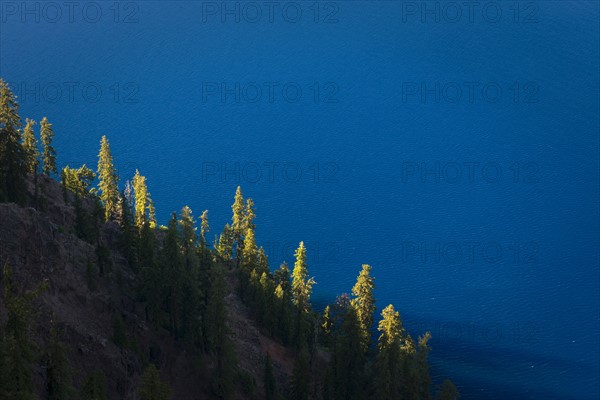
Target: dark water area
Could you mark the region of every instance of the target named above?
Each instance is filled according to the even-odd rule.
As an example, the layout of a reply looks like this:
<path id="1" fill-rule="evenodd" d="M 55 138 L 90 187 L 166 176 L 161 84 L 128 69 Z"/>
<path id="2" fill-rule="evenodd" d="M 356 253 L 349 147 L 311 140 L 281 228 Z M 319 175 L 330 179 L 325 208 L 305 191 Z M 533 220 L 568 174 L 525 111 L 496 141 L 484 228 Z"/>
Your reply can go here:
<path id="1" fill-rule="evenodd" d="M 162 224 L 170 213 L 188 204 L 197 216 L 208 208 L 213 235 L 229 220 L 236 185 L 257 203 L 257 241 L 267 249 L 274 268 L 283 260 L 293 263 L 293 252 L 301 239 L 308 245 L 310 269 L 316 280 L 315 297 L 320 304 L 350 290 L 363 262 L 373 266 L 378 308 L 394 303 L 413 337 L 427 330 L 433 333 L 431 363 L 435 382 L 450 376 L 466 399 L 596 399 L 600 398 L 599 209 L 599 3 L 595 1 L 481 2 L 473 10 L 459 2 L 348 1 L 279 3 L 273 11 L 260 2 L 142 1 L 81 5 L 69 15 L 67 6 L 59 2 L 60 17 L 44 3 L 21 16 L 20 2 L 3 2 L 0 30 L 0 76 L 12 84 L 21 104 L 21 116 L 39 120 L 46 115 L 53 124 L 60 165 L 95 164 L 101 135 L 108 135 L 122 183 L 138 169 L 146 178 Z"/>

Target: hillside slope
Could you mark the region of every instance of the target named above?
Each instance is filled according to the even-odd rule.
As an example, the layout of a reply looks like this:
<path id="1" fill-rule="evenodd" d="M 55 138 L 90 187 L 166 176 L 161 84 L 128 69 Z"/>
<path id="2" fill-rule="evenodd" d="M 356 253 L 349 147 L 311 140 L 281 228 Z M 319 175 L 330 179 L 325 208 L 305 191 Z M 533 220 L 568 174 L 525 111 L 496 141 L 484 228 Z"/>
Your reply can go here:
<path id="1" fill-rule="evenodd" d="M 15 204 L 0 204 L 0 263 L 9 265 L 12 271 L 12 280 L 20 292 L 34 289 L 43 283 L 47 287 L 35 301 L 35 320 L 32 332 L 40 361 L 36 363 L 34 380 L 39 397 L 43 398 L 46 370 L 41 356 L 48 340 L 52 323 L 61 333 L 61 338 L 68 346 L 68 355 L 72 369 L 74 387 L 79 389 L 90 372 L 100 369 L 106 376 L 109 399 L 135 399 L 139 380 L 146 364 L 152 362 L 159 367 L 162 379 L 171 385 L 173 399 L 184 400 L 213 398 L 209 382 L 213 361 L 210 356 L 173 339 L 165 329 L 153 327 L 146 323 L 144 305 L 136 299 L 136 275 L 131 271 L 119 245 L 120 230 L 116 223 L 102 223 L 100 241 L 108 250 L 108 258 L 102 261 L 97 246 L 78 238 L 75 234 L 75 208 L 65 201 L 60 184 L 50 179 L 39 177 L 45 211 L 38 211 L 32 207 L 22 207 Z M 239 367 L 256 386 L 252 395 L 252 387 L 245 392 L 238 385 L 235 398 L 262 398 L 264 358 L 267 350 L 272 357 L 278 389 L 283 393 L 288 385 L 293 363 L 292 351 L 277 343 L 260 332 L 236 292 L 237 276 L 233 270 L 227 270 L 228 293 L 226 297 L 230 335 L 236 351 Z M 122 349 L 112 342 L 113 321 L 116 315 L 121 316 L 126 328 L 129 345 Z M 0 298 L 0 318 L 6 319 L 6 308 Z M 91 204 L 85 204 L 89 213 Z M 33 200 L 33 187 L 29 193 Z"/>

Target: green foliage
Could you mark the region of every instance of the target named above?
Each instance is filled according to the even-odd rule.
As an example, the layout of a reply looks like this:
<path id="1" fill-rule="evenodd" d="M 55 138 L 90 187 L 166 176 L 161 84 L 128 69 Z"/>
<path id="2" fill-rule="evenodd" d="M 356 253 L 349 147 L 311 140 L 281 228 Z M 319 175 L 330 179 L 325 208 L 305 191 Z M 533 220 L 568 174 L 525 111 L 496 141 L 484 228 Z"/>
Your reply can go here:
<path id="1" fill-rule="evenodd" d="M 361 399 L 366 397 L 366 375 L 365 366 L 367 362 L 366 354 L 362 348 L 362 333 L 356 310 L 351 304 L 349 296 L 345 294 L 338 297 L 335 303 L 326 307 L 322 319 L 322 334 L 325 338 L 325 343 L 331 347 L 332 355 L 327 372 L 324 390 L 324 394 L 330 399 Z"/>
<path id="2" fill-rule="evenodd" d="M 140 397 L 140 400 L 170 400 L 170 390 L 169 385 L 161 381 L 159 373 L 154 364 L 150 364 L 146 369 L 140 380 L 140 383 L 138 393 Z"/>
<path id="3" fill-rule="evenodd" d="M 130 266 L 137 271 L 138 264 L 137 253 L 137 231 L 134 226 L 134 223 L 131 203 L 132 197 L 132 188 L 128 181 L 125 188 L 122 192 L 119 201 L 121 219 L 120 217 L 120 224 L 122 235 L 120 239 L 120 247 Z"/>
<path id="4" fill-rule="evenodd" d="M 141 228 L 144 222 L 147 221 L 150 223 L 150 227 L 152 228 L 156 227 L 156 221 L 154 207 L 146 182 L 146 177 L 141 175 L 137 169 L 132 181 L 133 189 L 135 200 L 135 222 L 137 227 Z"/>
<path id="5" fill-rule="evenodd" d="M 21 144 L 21 121 L 18 112 L 19 108 L 16 98 L 4 80 L 0 79 L 0 202 L 15 202 L 21 204 L 25 203 L 26 193 L 25 179 L 27 170 L 27 158 L 25 153 Z"/>
<path id="6" fill-rule="evenodd" d="M 276 391 L 276 383 L 274 375 L 272 361 L 269 353 L 267 352 L 265 359 L 264 374 L 264 380 L 265 400 L 274 400 Z"/>
<path id="7" fill-rule="evenodd" d="M 233 242 L 236 248 L 237 265 L 239 266 L 240 264 L 243 252 L 243 245 L 242 236 L 246 233 L 247 229 L 245 222 L 246 221 L 244 200 L 240 186 L 238 185 L 232 206 L 232 212 L 233 212 L 231 228 L 233 232 Z"/>
<path id="8" fill-rule="evenodd" d="M 95 173 L 84 164 L 83 166 L 78 169 L 73 169 L 68 166 L 64 167 L 61 174 L 62 182 L 63 187 L 71 192 L 76 196 L 82 198 L 87 197 L 90 193 L 90 187 L 96 176 Z"/>
<path id="9" fill-rule="evenodd" d="M 334 334 L 334 341 L 332 365 L 335 399 L 360 399 L 364 398 L 363 388 L 364 370 L 366 361 L 365 354 L 361 349 L 362 343 L 362 333 L 356 311 L 353 307 L 349 306 L 345 311 L 342 324 Z"/>
<path id="10" fill-rule="evenodd" d="M 310 395 L 310 382 L 311 384 L 309 353 L 304 347 L 299 352 L 295 360 L 292 379 L 291 400 L 308 400 Z"/>
<path id="11" fill-rule="evenodd" d="M 37 145 L 37 141 L 33 128 L 36 123 L 36 121 L 30 119 L 26 119 L 26 125 L 24 129 L 23 136 L 23 149 L 25 153 L 27 170 L 29 173 L 33 174 L 37 172 L 38 164 L 39 151 Z"/>
<path id="12" fill-rule="evenodd" d="M 249 228 L 247 231 L 243 241 L 243 244 L 241 252 L 242 254 L 242 268 L 246 271 L 251 271 L 258 266 L 258 251 L 253 230 Z"/>
<path id="13" fill-rule="evenodd" d="M 33 317 L 32 302 L 39 292 L 27 292 L 23 294 L 18 293 L 12 281 L 10 268 L 5 264 L 2 277 L 3 285 L 2 301 L 4 302 L 7 312 L 6 326 L 0 328 L 0 398 L 4 399 L 27 400 L 35 400 L 34 387 L 32 382 L 33 370 L 33 364 L 36 354 L 36 349 L 31 340 L 31 328 Z"/>
<path id="14" fill-rule="evenodd" d="M 108 221 L 112 219 L 117 211 L 118 199 L 118 177 L 116 173 L 111 152 L 109 143 L 106 137 L 102 135 L 100 152 L 98 156 L 98 167 L 97 171 L 99 182 L 98 188 L 100 194 L 100 198 L 104 206 L 105 212 L 105 220 Z"/>
<path id="15" fill-rule="evenodd" d="M 442 384 L 437 391 L 435 399 L 438 400 L 457 400 L 461 397 L 456 387 L 449 379 L 445 379 Z"/>
<path id="16" fill-rule="evenodd" d="M 196 232 L 197 228 L 195 226 L 196 221 L 194 219 L 192 210 L 189 206 L 185 206 L 181 209 L 178 223 L 181 230 L 181 244 L 185 254 L 186 254 L 186 257 L 191 255 L 197 247 L 198 243 L 198 238 Z"/>
<path id="17" fill-rule="evenodd" d="M 376 372 L 375 387 L 377 399 L 391 399 L 400 398 L 414 391 L 410 386 L 417 384 L 412 380 L 408 379 L 414 355 L 416 350 L 411 337 L 405 331 L 402 325 L 399 313 L 395 311 L 394 307 L 390 304 L 381 312 L 382 318 L 377 329 L 381 332 L 378 343 L 378 347 L 379 351 L 376 359 Z"/>
<path id="18" fill-rule="evenodd" d="M 254 221 L 256 217 L 254 210 L 254 201 L 250 198 L 246 200 L 246 205 L 244 210 L 242 227 L 244 231 L 249 229 L 254 231 L 256 227 Z M 241 196 L 241 191 L 240 194 Z"/>
<path id="19" fill-rule="evenodd" d="M 211 283 L 208 294 L 207 305 L 204 329 L 206 333 L 207 350 L 216 358 L 216 364 L 213 374 L 213 391 L 215 395 L 225 399 L 230 397 L 233 387 L 233 381 L 236 363 L 236 359 L 232 344 L 229 338 L 229 331 L 227 327 L 227 311 L 224 300 L 226 292 L 225 278 L 222 269 L 218 266 L 214 266 L 211 271 Z"/>
<path id="20" fill-rule="evenodd" d="M 40 123 L 40 134 L 42 145 L 42 160 L 43 164 L 42 169 L 43 174 L 48 176 L 52 173 L 57 173 L 56 160 L 56 152 L 52 145 L 54 135 L 52 127 L 52 123 L 51 125 L 45 116 Z"/>
<path id="21" fill-rule="evenodd" d="M 96 370 L 88 376 L 84 383 L 80 392 L 80 396 L 81 400 L 108 400 L 106 385 L 106 378 L 104 374 L 101 370 Z"/>
<path id="22" fill-rule="evenodd" d="M 238 186 L 235 193 L 234 202 L 232 205 L 232 210 L 233 214 L 231 226 L 233 230 L 237 240 L 239 240 L 244 233 L 246 229 L 245 223 L 245 214 L 244 216 L 245 209 L 244 200 L 240 186 Z"/>
<path id="23" fill-rule="evenodd" d="M 390 304 L 381 311 L 382 320 L 379 322 L 378 329 L 380 335 L 378 343 L 379 351 L 387 349 L 396 344 L 403 337 L 403 330 L 399 314 L 394 308 L 392 304 Z"/>
<path id="24" fill-rule="evenodd" d="M 192 211 L 187 205 L 181 209 L 178 223 L 180 232 L 179 231 L 180 251 L 184 268 L 179 270 L 178 285 L 176 289 L 180 294 L 180 309 L 177 313 L 181 320 L 176 324 L 180 327 L 179 332 L 179 337 L 184 338 L 189 341 L 199 343 L 202 335 L 200 321 L 198 317 L 202 312 L 201 297 L 202 299 L 200 275 L 200 259 L 199 255 L 203 255 L 203 250 L 198 245 L 198 238 L 196 231 L 195 222 Z"/>
<path id="25" fill-rule="evenodd" d="M 182 261 L 180 250 L 178 227 L 178 223 L 176 214 L 172 213 L 165 238 L 162 254 L 162 268 L 161 273 L 163 284 L 163 297 L 166 311 L 169 318 L 169 322 L 168 329 L 177 337 L 180 333 L 180 329 L 182 301 L 182 289 L 184 279 Z"/>
<path id="26" fill-rule="evenodd" d="M 56 328 L 52 325 L 50 333 L 50 341 L 46 353 L 46 387 L 49 400 L 67 400 L 73 398 L 74 392 L 71 376 L 72 372 L 68 356 L 68 348 L 60 339 Z"/>
<path id="27" fill-rule="evenodd" d="M 163 286 L 162 272 L 160 265 L 157 259 L 157 243 L 154 231 L 150 226 L 149 222 L 145 222 L 141 228 L 138 249 L 138 260 L 140 267 L 141 282 L 139 290 L 141 299 L 146 301 L 146 319 L 154 323 L 154 325 L 158 325 L 159 321 L 159 313 L 162 300 L 162 284 Z"/>
<path id="28" fill-rule="evenodd" d="M 207 243 L 206 236 L 210 230 L 210 228 L 208 220 L 208 210 L 204 210 L 201 216 L 201 222 L 200 239 L 202 250 L 203 252 L 205 248 Z"/>
<path id="29" fill-rule="evenodd" d="M 234 236 L 233 229 L 227 224 L 226 224 L 223 231 L 218 240 L 215 244 L 215 248 L 218 254 L 222 260 L 229 261 L 232 256 L 234 241 Z"/>
<path id="30" fill-rule="evenodd" d="M 368 264 L 363 264 L 362 269 L 357 279 L 356 283 L 352 289 L 352 293 L 355 297 L 350 303 L 355 310 L 361 333 L 361 346 L 364 352 L 366 353 L 369 347 L 371 338 L 370 329 L 373 324 L 373 316 L 375 309 L 375 300 L 373 292 L 374 288 L 374 279 L 370 276 L 371 268 Z"/>
<path id="31" fill-rule="evenodd" d="M 333 322 L 331 314 L 331 306 L 327 305 L 324 310 L 321 319 L 321 331 L 322 341 L 327 345 L 331 345 L 331 337 L 333 325 Z"/>
<path id="32" fill-rule="evenodd" d="M 76 170 L 66 166 L 61 173 L 64 190 L 73 192 L 77 235 L 96 245 L 99 273 L 103 276 L 113 260 L 108 246 L 100 238 L 100 220 L 115 220 L 121 227 L 120 250 L 138 275 L 139 291 L 137 300 L 146 301 L 146 318 L 156 326 L 165 326 L 173 337 L 206 351 L 215 363 L 211 385 L 216 398 L 230 398 L 237 379 L 247 398 L 254 396 L 256 383 L 251 375 L 236 368 L 236 358 L 227 327 L 227 284 L 223 264 L 228 265 L 235 251 L 238 263 L 242 298 L 252 311 L 262 330 L 285 344 L 294 343 L 297 352 L 291 385 L 291 399 L 309 399 L 321 384 L 324 399 L 392 399 L 429 400 L 431 381 L 428 363 L 430 333 L 420 336 L 417 346 L 403 327 L 399 314 L 391 304 L 383 310 L 376 356 L 369 352 L 375 306 L 374 283 L 369 265 L 364 264 L 352 291 L 353 298 L 341 295 L 336 304 L 326 307 L 320 322 L 320 337 L 331 353 L 330 362 L 319 382 L 311 382 L 318 324 L 310 302 L 315 279 L 309 277 L 306 249 L 302 241 L 296 251 L 293 273 L 284 262 L 272 275 L 266 253 L 256 242 L 254 201 L 244 198 L 240 187 L 236 189 L 231 226 L 227 224 L 211 252 L 205 238 L 209 231 L 208 210 L 201 213 L 199 236 L 192 211 L 187 205 L 177 216 L 174 212 L 167 226 L 156 230 L 155 209 L 144 177 L 138 171 L 120 195 L 108 139 L 103 136 L 98 157 L 99 196 L 89 189 L 96 175 L 85 165 Z M 34 346 L 29 341 L 31 325 L 30 294 L 20 295 L 6 282 L 2 297 L 8 312 L 7 326 L 0 326 L 0 398 L 25 400 L 34 398 L 32 384 L 32 367 L 35 360 Z M 13 201 L 24 198 L 24 173 L 37 171 L 37 145 L 33 129 L 35 122 L 27 118 L 21 146 L 18 105 L 5 83 L 0 82 L 0 201 Z M 51 336 L 46 354 L 48 396 L 52 399 L 67 399 L 71 396 L 67 354 L 55 331 Z M 161 400 L 170 398 L 168 386 L 161 382 L 157 369 L 151 364 L 140 380 L 139 397 L 143 400 Z M 100 371 L 89 376 L 81 391 L 81 399 L 98 400 L 107 399 L 105 378 Z M 41 124 L 45 175 L 56 171 L 55 151 L 52 147 L 52 127 L 45 117 Z M 276 384 L 271 359 L 267 353 L 264 366 L 265 399 L 276 398 Z M 119 313 L 114 317 L 112 341 L 121 349 L 128 345 L 127 331 Z M 458 392 L 450 381 L 445 381 L 436 398 L 442 400 L 458 399 Z M 98 283 L 94 265 L 90 260 L 86 269 L 87 286 L 94 291 Z M 93 211 L 89 211 L 90 201 L 95 201 Z M 121 281 L 120 268 L 116 279 Z"/>
<path id="33" fill-rule="evenodd" d="M 428 343 L 431 338 L 431 334 L 428 332 L 418 338 L 418 350 L 414 356 L 414 365 L 412 369 L 413 373 L 412 382 L 415 388 L 413 398 L 420 400 L 428 400 L 431 398 L 430 394 L 431 378 L 429 373 L 428 356 L 431 349 Z"/>
<path id="34" fill-rule="evenodd" d="M 308 309 L 310 302 L 310 298 L 312 291 L 312 287 L 315 283 L 313 278 L 308 279 L 308 273 L 306 249 L 303 242 L 300 242 L 299 246 L 295 253 L 296 260 L 294 266 L 292 277 L 291 289 L 292 291 L 292 299 L 295 305 L 303 309 Z"/>
<path id="35" fill-rule="evenodd" d="M 68 166 L 64 167 L 61 173 L 63 190 L 68 191 L 74 194 L 74 199 L 73 203 L 75 210 L 76 219 L 75 230 L 78 237 L 91 243 L 95 243 L 98 236 L 99 232 L 94 216 L 83 209 L 82 200 L 89 197 L 90 193 L 90 187 L 92 182 L 95 178 L 94 172 L 85 165 L 77 169 L 72 169 Z M 68 198 L 65 192 L 65 201 Z"/>

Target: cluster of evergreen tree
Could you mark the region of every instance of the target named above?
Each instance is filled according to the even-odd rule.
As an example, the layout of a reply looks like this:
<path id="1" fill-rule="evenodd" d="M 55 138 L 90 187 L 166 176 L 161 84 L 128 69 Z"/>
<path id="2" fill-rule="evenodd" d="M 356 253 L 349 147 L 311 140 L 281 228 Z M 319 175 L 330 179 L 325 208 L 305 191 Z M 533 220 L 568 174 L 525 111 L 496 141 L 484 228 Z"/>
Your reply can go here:
<path id="1" fill-rule="evenodd" d="M 234 197 L 232 224 L 225 226 L 223 232 L 215 242 L 215 248 L 223 260 L 235 260 L 239 269 L 241 294 L 265 332 L 285 344 L 293 345 L 296 350 L 296 360 L 290 398 L 301 400 L 314 396 L 318 385 L 324 400 L 381 399 L 429 400 L 431 384 L 428 362 L 430 333 L 426 333 L 415 342 L 403 327 L 399 314 L 391 304 L 383 309 L 377 330 L 381 333 L 375 347 L 371 342 L 375 310 L 374 279 L 371 275 L 372 267 L 364 264 L 350 295 L 342 295 L 319 316 L 313 309 L 310 300 L 315 280 L 309 276 L 307 261 L 307 249 L 302 241 L 295 252 L 295 262 L 292 272 L 285 262 L 274 272 L 270 271 L 268 260 L 262 247 L 257 247 L 255 236 L 255 223 L 254 202 L 250 199 L 245 201 L 239 186 Z M 311 382 L 312 371 L 316 366 L 316 351 L 318 343 L 324 346 L 331 352 L 331 359 L 324 378 L 319 382 Z M 447 400 L 458 399 L 458 393 L 450 381 L 446 381 L 437 398 Z"/>
<path id="2" fill-rule="evenodd" d="M 139 277 L 138 298 L 146 304 L 146 318 L 154 327 L 167 329 L 173 337 L 215 357 L 213 388 L 216 395 L 226 398 L 234 388 L 234 377 L 236 370 L 235 356 L 226 325 L 227 315 L 224 299 L 227 292 L 225 272 L 221 263 L 217 263 L 205 238 L 209 231 L 208 212 L 204 211 L 200 218 L 200 235 L 192 209 L 185 205 L 178 214 L 173 212 L 166 228 L 157 226 L 154 207 L 145 177 L 137 169 L 131 181 L 126 182 L 124 190 L 119 193 L 118 181 L 108 140 L 103 136 L 98 157 L 98 197 L 104 209 L 104 220 L 118 222 L 122 232 L 122 250 L 130 265 Z"/>
<path id="3" fill-rule="evenodd" d="M 213 392 L 217 398 L 229 398 L 235 386 L 236 356 L 229 338 L 225 297 L 228 292 L 227 269 L 235 269 L 239 277 L 239 293 L 266 334 L 295 349 L 296 355 L 290 394 L 291 400 L 304 400 L 314 396 L 329 399 L 392 399 L 429 400 L 431 383 L 428 360 L 430 334 L 426 333 L 415 342 L 403 327 L 399 314 L 391 304 L 382 310 L 377 343 L 372 342 L 375 309 L 374 282 L 369 265 L 363 265 L 350 295 L 341 295 L 320 314 L 312 308 L 311 297 L 315 281 L 308 273 L 307 250 L 303 242 L 299 242 L 292 271 L 285 262 L 272 272 L 264 249 L 257 246 L 254 201 L 244 198 L 240 186 L 236 191 L 232 208 L 232 220 L 210 246 L 206 238 L 210 230 L 207 210 L 197 222 L 191 209 L 186 206 L 172 215 L 166 227 L 157 225 L 155 208 L 144 176 L 137 170 L 121 191 L 108 139 L 102 136 L 96 172 L 84 165 L 76 169 L 66 166 L 60 171 L 65 200 L 74 206 L 76 219 L 74 234 L 95 245 L 101 276 L 110 268 L 110 251 L 103 243 L 101 230 L 104 223 L 117 224 L 121 232 L 120 249 L 136 276 L 138 300 L 145 302 L 145 318 L 155 328 L 166 329 L 174 339 L 208 354 L 214 358 Z M 17 101 L 4 81 L 0 80 L 0 202 L 27 203 L 27 175 L 33 178 L 35 189 L 33 205 L 38 207 L 38 174 L 57 174 L 52 125 L 44 117 L 40 123 L 41 153 L 34 130 L 35 121 L 27 119 L 22 133 Z M 2 294 L 8 313 L 7 324 L 0 326 L 0 399 L 33 399 L 32 367 L 37 351 L 30 338 L 32 293 L 18 294 L 5 272 Z M 46 366 L 48 399 L 73 399 L 67 350 L 53 326 L 43 359 Z M 169 388 L 161 381 L 155 364 L 149 364 L 140 382 L 139 395 L 142 400 L 169 399 Z M 80 390 L 80 397 L 87 399 L 106 399 L 106 382 L 101 370 L 90 374 Z M 271 357 L 265 356 L 264 385 L 266 399 L 277 398 Z M 113 342 L 122 349 L 128 346 L 127 329 L 118 313 L 113 322 Z M 446 379 L 439 389 L 436 400 L 452 400 L 460 397 L 455 386 Z M 318 349 L 321 345 L 331 356 L 325 373 L 315 379 L 319 362 Z M 96 286 L 92 263 L 87 262 L 88 287 L 93 290 Z"/>
<path id="4" fill-rule="evenodd" d="M 66 165 L 61 171 L 61 181 L 65 200 L 75 208 L 75 233 L 81 238 L 97 246 L 98 265 L 102 276 L 110 265 L 110 251 L 103 243 L 101 228 L 104 222 L 117 223 L 121 230 L 121 249 L 138 278 L 138 297 L 146 303 L 146 318 L 153 326 L 166 328 L 173 337 L 214 356 L 216 361 L 214 391 L 220 397 L 227 397 L 234 387 L 235 355 L 228 334 L 224 299 L 227 290 L 224 272 L 220 264 L 215 263 L 206 239 L 209 229 L 207 210 L 200 217 L 200 235 L 197 234 L 196 221 L 189 206 L 183 207 L 178 216 L 174 213 L 167 227 L 157 227 L 154 207 L 145 178 L 138 171 L 119 193 L 119 181 L 108 140 L 104 135 L 101 140 L 96 173 L 85 165 L 76 169 Z M 59 339 L 59 334 L 53 327 L 47 351 L 41 356 L 31 341 L 31 324 L 34 317 L 30 307 L 31 295 L 18 295 L 15 288 L 8 286 L 9 279 L 6 273 L 2 300 L 8 310 L 7 326 L 0 325 L 0 398 L 15 399 L 35 399 L 31 378 L 34 362 L 43 362 L 47 372 L 47 392 L 49 398 L 66 400 L 74 397 L 65 347 Z M 37 175 L 41 173 L 49 177 L 57 173 L 56 152 L 52 146 L 54 132 L 46 117 L 40 123 L 41 152 L 34 130 L 35 121 L 27 119 L 23 131 L 16 98 L 4 81 L 0 79 L 0 202 L 15 202 L 22 205 L 28 204 L 27 185 L 28 174 L 32 175 L 36 186 L 34 199 L 37 204 Z M 156 367 L 150 365 L 143 376 L 139 393 L 144 400 L 169 398 L 168 389 L 158 380 Z M 106 383 L 101 370 L 90 375 L 81 389 L 81 397 L 85 399 L 106 399 Z M 127 347 L 128 341 L 123 321 L 118 314 L 114 320 L 112 341 L 119 347 Z M 97 277 L 90 261 L 87 268 L 88 286 L 94 290 Z M 97 178 L 97 187 L 92 187 Z"/>
<path id="5" fill-rule="evenodd" d="M 56 161 L 56 153 L 52 145 L 53 135 L 52 126 L 45 116 L 40 123 L 40 137 L 42 145 L 42 152 L 40 153 L 38 147 L 38 141 L 35 136 L 34 129 L 35 121 L 26 118 L 26 124 L 22 132 L 22 123 L 19 114 L 19 106 L 14 95 L 5 81 L 0 78 L 0 202 L 13 202 L 24 205 L 27 199 L 26 181 L 28 173 L 34 175 L 36 184 L 36 203 L 37 201 L 37 175 L 39 171 L 40 163 L 42 173 L 48 176 L 57 172 Z"/>

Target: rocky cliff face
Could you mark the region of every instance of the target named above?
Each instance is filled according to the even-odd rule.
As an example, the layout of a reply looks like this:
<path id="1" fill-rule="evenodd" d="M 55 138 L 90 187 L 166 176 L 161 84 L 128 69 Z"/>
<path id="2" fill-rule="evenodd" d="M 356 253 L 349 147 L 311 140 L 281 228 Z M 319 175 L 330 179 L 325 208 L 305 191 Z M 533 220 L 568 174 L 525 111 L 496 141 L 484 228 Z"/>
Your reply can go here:
<path id="1" fill-rule="evenodd" d="M 32 334 L 40 350 L 45 347 L 52 322 L 62 333 L 61 337 L 68 347 L 75 388 L 79 388 L 89 373 L 99 369 L 106 375 L 110 399 L 136 399 L 138 381 L 146 362 L 154 362 L 160 369 L 162 378 L 171 384 L 173 398 L 178 400 L 211 398 L 208 379 L 212 365 L 210 358 L 195 350 L 173 341 L 166 331 L 148 326 L 145 321 L 144 305 L 135 301 L 136 278 L 119 249 L 120 230 L 116 224 L 110 223 L 100 225 L 100 241 L 108 250 L 108 259 L 100 263 L 97 246 L 80 239 L 74 234 L 75 208 L 64 200 L 61 186 L 51 179 L 40 177 L 42 211 L 13 204 L 0 204 L 0 262 L 9 264 L 12 270 L 12 277 L 20 291 L 31 290 L 44 283 L 47 288 L 35 301 L 36 316 Z M 229 293 L 226 299 L 229 312 L 229 324 L 240 367 L 257 383 L 255 398 L 262 398 L 264 356 L 267 351 L 271 354 L 279 390 L 284 394 L 291 374 L 293 363 L 292 352 L 261 333 L 235 292 L 236 274 L 231 270 L 228 275 Z M 113 320 L 119 314 L 125 324 L 130 343 L 127 349 L 121 349 L 112 342 Z M 44 387 L 45 373 L 43 362 L 36 363 L 34 380 L 41 399 Z M 6 309 L 0 299 L 0 318 L 6 318 Z M 236 398 L 249 398 L 240 391 Z M 33 200 L 33 185 L 29 189 Z"/>

